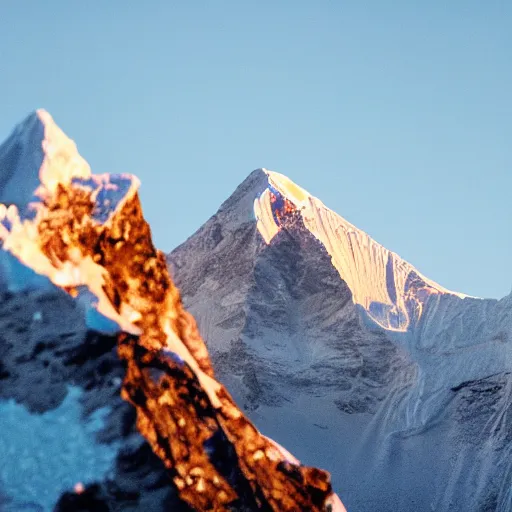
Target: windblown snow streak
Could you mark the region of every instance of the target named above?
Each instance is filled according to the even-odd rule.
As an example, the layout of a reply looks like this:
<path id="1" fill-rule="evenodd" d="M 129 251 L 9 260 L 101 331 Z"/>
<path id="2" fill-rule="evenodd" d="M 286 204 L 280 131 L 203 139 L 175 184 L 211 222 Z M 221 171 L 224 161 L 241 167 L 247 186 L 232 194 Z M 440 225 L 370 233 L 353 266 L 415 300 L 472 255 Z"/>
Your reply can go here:
<path id="1" fill-rule="evenodd" d="M 183 309 L 179 292 L 169 277 L 164 255 L 154 248 L 137 194 L 138 180 L 130 175 L 93 175 L 73 144 L 56 126 L 47 112 L 40 111 L 26 120 L 0 150 L 0 172 L 4 185 L 0 198 L 0 238 L 3 250 L 71 295 L 84 310 L 87 329 L 117 335 L 118 354 L 127 366 L 121 396 L 136 408 L 138 429 L 167 468 L 182 501 L 199 510 L 246 510 L 305 511 L 345 510 L 332 491 L 328 473 L 302 465 L 287 452 L 258 432 L 237 407 L 225 388 L 216 380 L 206 349 L 192 316 Z M 39 182 L 33 191 L 15 186 L 20 176 L 32 185 Z M 59 504 L 59 511 L 78 506 L 71 501 L 69 505 Z M 4 258 L 3 267 L 13 269 L 11 260 Z M 9 290 L 9 279 L 3 279 Z"/>
<path id="2" fill-rule="evenodd" d="M 270 243 L 281 227 L 279 217 L 283 214 L 282 205 L 289 203 L 288 210 L 295 209 L 299 212 L 307 229 L 320 241 L 331 257 L 332 263 L 351 290 L 354 302 L 361 305 L 375 322 L 385 329 L 405 332 L 411 323 L 420 319 L 425 302 L 431 294 L 452 294 L 462 298 L 466 295 L 449 291 L 423 276 L 409 264 L 373 240 L 366 234 L 329 209 L 320 201 L 279 173 L 264 170 L 268 177 L 268 186 L 254 204 L 258 228 L 266 243 Z"/>

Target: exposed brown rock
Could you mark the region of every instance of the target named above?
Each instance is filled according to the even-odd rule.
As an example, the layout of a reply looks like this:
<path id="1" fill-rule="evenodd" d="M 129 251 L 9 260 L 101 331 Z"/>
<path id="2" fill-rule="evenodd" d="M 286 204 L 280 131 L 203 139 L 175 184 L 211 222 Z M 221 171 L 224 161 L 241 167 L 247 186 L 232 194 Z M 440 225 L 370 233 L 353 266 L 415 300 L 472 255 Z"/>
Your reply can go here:
<path id="1" fill-rule="evenodd" d="M 56 266 L 76 256 L 89 257 L 106 270 L 104 290 L 117 311 L 121 314 L 126 307 L 137 314 L 132 323 L 142 330 L 141 336 L 119 335 L 118 354 L 126 363 L 126 374 L 121 395 L 136 408 L 138 429 L 165 464 L 183 500 L 196 509 L 217 511 L 228 510 L 319 511 L 326 510 L 326 501 L 332 494 L 329 473 L 287 461 L 285 455 L 269 440 L 260 434 L 238 409 L 228 392 L 212 378 L 214 374 L 206 348 L 192 316 L 183 309 L 179 292 L 169 276 L 164 255 L 153 246 L 149 227 L 143 217 L 138 196 L 130 197 L 109 221 L 101 225 L 93 219 L 94 203 L 85 187 L 73 186 L 67 188 L 59 187 L 47 205 L 49 214 L 38 224 L 42 251 Z M 167 349 L 169 326 L 193 358 L 186 363 Z M 212 460 L 212 451 L 217 450 L 216 456 L 229 462 L 226 468 Z M 207 447 L 216 439 L 222 439 L 221 448 Z M 213 383 L 214 387 L 206 389 L 202 382 Z"/>

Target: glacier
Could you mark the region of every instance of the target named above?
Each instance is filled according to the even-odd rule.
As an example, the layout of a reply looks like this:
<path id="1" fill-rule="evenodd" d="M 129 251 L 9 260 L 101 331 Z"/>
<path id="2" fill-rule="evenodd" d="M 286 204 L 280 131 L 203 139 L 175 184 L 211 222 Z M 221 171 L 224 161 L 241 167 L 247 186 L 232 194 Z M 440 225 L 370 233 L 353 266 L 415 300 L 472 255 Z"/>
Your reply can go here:
<path id="1" fill-rule="evenodd" d="M 416 268 L 369 237 L 283 175 L 260 168 L 252 173 L 197 232 L 167 256 L 171 274 L 182 291 L 184 303 L 196 318 L 221 381 L 226 384 L 254 423 L 309 464 L 323 463 L 331 472 L 335 487 L 342 489 L 343 501 L 351 512 L 378 510 L 386 512 L 437 511 L 508 512 L 512 511 L 512 295 L 499 300 L 476 298 L 448 290 L 421 274 Z"/>

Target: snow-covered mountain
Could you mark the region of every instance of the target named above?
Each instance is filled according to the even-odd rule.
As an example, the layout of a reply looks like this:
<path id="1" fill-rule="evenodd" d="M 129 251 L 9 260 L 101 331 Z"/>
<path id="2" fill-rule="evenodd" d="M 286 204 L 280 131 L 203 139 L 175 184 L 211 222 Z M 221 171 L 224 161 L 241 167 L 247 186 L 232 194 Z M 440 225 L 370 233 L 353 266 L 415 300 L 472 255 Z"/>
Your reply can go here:
<path id="1" fill-rule="evenodd" d="M 139 511 L 215 511 L 342 512 L 346 510 L 332 490 L 328 472 L 303 465 L 279 444 L 259 432 L 237 406 L 224 386 L 219 383 L 193 317 L 183 308 L 179 292 L 169 275 L 164 255 L 154 247 L 137 192 L 139 181 L 132 175 L 93 174 L 73 142 L 64 135 L 47 112 L 39 110 L 20 124 L 0 149 L 0 511 L 104 512 L 122 510 Z"/>
<path id="2" fill-rule="evenodd" d="M 281 442 L 285 442 L 307 464 L 322 464 L 331 472 L 335 488 L 339 489 L 349 512 L 425 512 L 429 511 L 512 512 L 512 295 L 500 300 L 478 299 L 450 291 L 432 281 L 394 253 L 387 250 L 283 175 L 260 168 L 252 173 L 210 219 L 196 233 L 167 256 L 172 275 L 181 290 L 185 306 L 194 314 L 219 376 L 257 425 Z"/>

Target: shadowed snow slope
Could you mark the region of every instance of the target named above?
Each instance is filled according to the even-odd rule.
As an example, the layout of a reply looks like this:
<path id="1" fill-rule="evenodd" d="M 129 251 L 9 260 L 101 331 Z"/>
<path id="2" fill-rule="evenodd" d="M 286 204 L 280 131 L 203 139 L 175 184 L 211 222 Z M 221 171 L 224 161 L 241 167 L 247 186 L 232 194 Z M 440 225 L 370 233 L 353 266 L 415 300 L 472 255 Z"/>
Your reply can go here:
<path id="1" fill-rule="evenodd" d="M 473 298 L 447 290 L 427 278 L 395 254 L 387 250 L 282 175 L 262 169 L 252 172 L 212 218 L 167 257 L 173 277 L 182 291 L 184 303 L 195 316 L 219 376 L 244 406 L 253 421 L 309 464 L 323 463 L 331 471 L 334 485 L 343 491 L 343 500 L 351 512 L 512 511 L 512 295 L 499 301 Z"/>
<path id="2" fill-rule="evenodd" d="M 344 507 L 332 490 L 328 472 L 303 465 L 280 445 L 258 432 L 216 378 L 206 348 L 192 316 L 184 310 L 178 290 L 169 276 L 164 254 L 154 248 L 137 193 L 138 179 L 130 175 L 95 175 L 48 113 L 40 110 L 21 123 L 0 150 L 0 419 L 0 510 L 42 510 L 71 511 L 148 510 L 155 511 L 258 510 L 282 512 L 344 512 Z M 24 425 L 16 431 L 17 421 Z"/>

